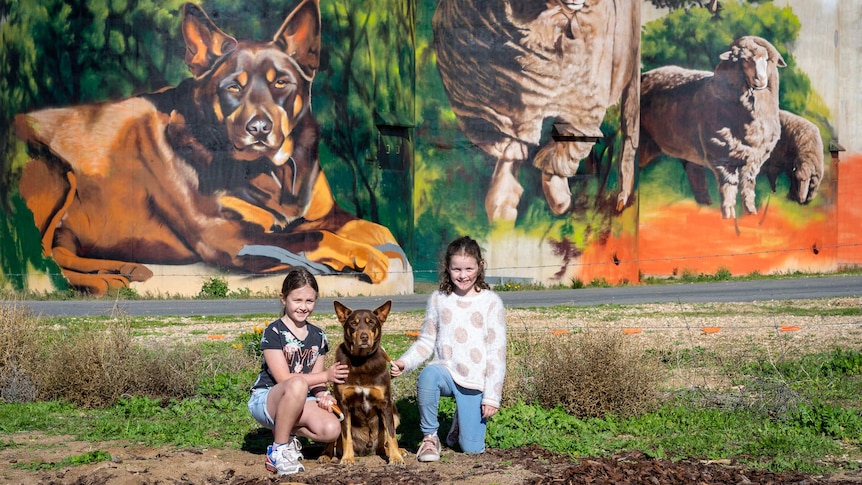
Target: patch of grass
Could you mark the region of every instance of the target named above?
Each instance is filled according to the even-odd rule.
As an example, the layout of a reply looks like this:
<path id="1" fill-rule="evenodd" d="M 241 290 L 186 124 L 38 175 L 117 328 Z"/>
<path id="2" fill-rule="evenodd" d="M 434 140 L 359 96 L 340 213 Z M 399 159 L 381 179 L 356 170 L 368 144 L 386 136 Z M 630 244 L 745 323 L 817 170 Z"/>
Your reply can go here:
<path id="1" fill-rule="evenodd" d="M 109 453 L 99 450 L 95 450 L 81 455 L 76 455 L 68 457 L 58 462 L 31 461 L 25 463 L 21 462 L 11 465 L 12 468 L 24 469 L 33 471 L 65 468 L 83 465 L 105 461 L 110 461 L 112 457 Z"/>

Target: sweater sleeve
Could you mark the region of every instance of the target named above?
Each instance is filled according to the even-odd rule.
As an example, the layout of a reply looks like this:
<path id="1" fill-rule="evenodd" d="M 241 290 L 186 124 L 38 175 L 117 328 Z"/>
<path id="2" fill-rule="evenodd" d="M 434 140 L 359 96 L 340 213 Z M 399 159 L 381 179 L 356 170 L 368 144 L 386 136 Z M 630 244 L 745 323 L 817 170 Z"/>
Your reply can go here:
<path id="1" fill-rule="evenodd" d="M 485 382 L 482 403 L 499 408 L 502 400 L 502 393 L 506 370 L 506 361 L 507 341 L 505 308 L 502 301 L 497 294 L 493 294 L 493 302 L 489 305 L 487 319 L 488 326 L 486 335 L 487 357 L 487 363 L 485 371 Z"/>
<path id="2" fill-rule="evenodd" d="M 404 372 L 418 368 L 422 363 L 432 356 L 434 352 L 439 322 L 439 309 L 437 301 L 439 294 L 436 290 L 429 298 L 426 306 L 426 310 L 420 334 L 416 341 L 411 346 L 399 359 L 405 364 Z"/>

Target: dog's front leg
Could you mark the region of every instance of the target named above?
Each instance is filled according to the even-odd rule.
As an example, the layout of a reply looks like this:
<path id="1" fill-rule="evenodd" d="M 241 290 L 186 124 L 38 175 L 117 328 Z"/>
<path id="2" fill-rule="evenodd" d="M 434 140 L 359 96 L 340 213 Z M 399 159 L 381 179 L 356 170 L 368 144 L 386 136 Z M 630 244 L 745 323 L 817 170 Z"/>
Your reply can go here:
<path id="1" fill-rule="evenodd" d="M 399 447 L 396 436 L 396 424 L 392 407 L 391 407 L 385 412 L 384 421 L 384 429 L 388 460 L 389 465 L 405 465 L 404 458 Z M 394 406 L 393 402 L 390 406 Z"/>
<path id="2" fill-rule="evenodd" d="M 355 458 L 353 441 L 352 436 L 352 427 L 351 414 L 349 411 L 345 413 L 345 418 L 342 424 L 342 440 L 343 446 L 341 462 L 340 463 L 344 465 L 350 465 L 355 464 Z"/>

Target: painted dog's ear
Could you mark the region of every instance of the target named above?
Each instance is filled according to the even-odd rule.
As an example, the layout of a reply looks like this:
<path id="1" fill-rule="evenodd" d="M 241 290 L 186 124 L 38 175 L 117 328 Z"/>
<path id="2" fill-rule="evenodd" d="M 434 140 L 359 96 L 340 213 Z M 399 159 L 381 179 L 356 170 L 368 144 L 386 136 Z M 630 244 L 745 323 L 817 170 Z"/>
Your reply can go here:
<path id="1" fill-rule="evenodd" d="M 192 3 L 185 3 L 183 10 L 182 31 L 186 46 L 185 61 L 194 76 L 197 77 L 210 70 L 217 59 L 233 51 L 237 46 L 237 40 L 220 30 L 200 7 Z"/>
<path id="2" fill-rule="evenodd" d="M 334 303 L 334 307 L 336 314 L 337 318 L 342 325 L 347 321 L 347 319 L 352 310 L 340 302 L 336 300 Z"/>
<path id="3" fill-rule="evenodd" d="M 391 310 L 391 306 L 392 302 L 391 300 L 387 300 L 386 302 L 372 312 L 377 316 L 377 317 L 381 325 L 384 323 L 389 314 Z"/>
<path id="4" fill-rule="evenodd" d="M 321 21 L 318 0 L 305 0 L 290 13 L 274 37 L 272 42 L 297 62 L 307 80 L 312 80 L 320 64 L 321 37 Z"/>

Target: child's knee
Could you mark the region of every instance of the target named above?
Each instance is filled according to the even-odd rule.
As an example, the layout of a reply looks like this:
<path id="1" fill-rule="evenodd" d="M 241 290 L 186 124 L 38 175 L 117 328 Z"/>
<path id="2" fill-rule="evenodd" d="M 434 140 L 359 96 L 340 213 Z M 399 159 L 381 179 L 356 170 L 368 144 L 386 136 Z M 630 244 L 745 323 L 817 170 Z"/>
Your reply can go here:
<path id="1" fill-rule="evenodd" d="M 480 441 L 473 441 L 462 439 L 459 440 L 459 444 L 463 452 L 467 454 L 480 454 L 485 451 L 485 447 L 484 440 Z"/>
<path id="2" fill-rule="evenodd" d="M 335 441 L 340 437 L 341 433 L 341 423 L 334 419 L 326 419 L 321 431 L 322 438 L 321 441 L 326 442 L 331 442 Z"/>

